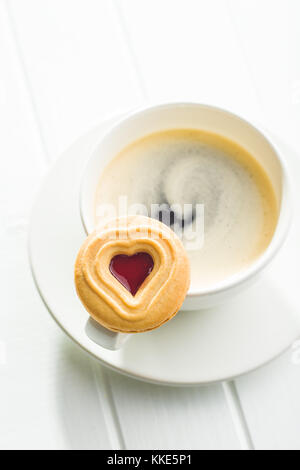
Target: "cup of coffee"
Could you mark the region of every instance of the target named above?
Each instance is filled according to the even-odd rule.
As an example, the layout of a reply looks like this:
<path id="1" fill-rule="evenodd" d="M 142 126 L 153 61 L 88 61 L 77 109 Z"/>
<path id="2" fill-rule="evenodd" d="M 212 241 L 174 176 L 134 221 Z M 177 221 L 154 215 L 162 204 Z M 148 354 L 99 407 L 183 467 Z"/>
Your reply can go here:
<path id="1" fill-rule="evenodd" d="M 80 194 L 80 209 L 83 226 L 88 235 L 104 220 L 121 216 L 139 214 L 158 219 L 168 225 L 179 235 L 190 259 L 191 273 L 191 285 L 183 306 L 184 311 L 211 307 L 227 299 L 251 283 L 270 262 L 284 241 L 289 226 L 291 212 L 290 189 L 283 156 L 276 146 L 264 132 L 244 119 L 223 109 L 195 103 L 173 103 L 155 106 L 136 111 L 117 122 L 101 139 L 88 160 L 83 176 Z"/>

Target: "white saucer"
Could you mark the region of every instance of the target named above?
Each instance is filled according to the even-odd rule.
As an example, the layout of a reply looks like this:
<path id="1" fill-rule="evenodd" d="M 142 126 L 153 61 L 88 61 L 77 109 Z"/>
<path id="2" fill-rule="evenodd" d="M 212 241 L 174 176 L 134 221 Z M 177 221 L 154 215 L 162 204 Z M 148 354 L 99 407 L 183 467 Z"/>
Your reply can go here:
<path id="1" fill-rule="evenodd" d="M 83 168 L 92 148 L 103 132 L 111 125 L 110 120 L 79 140 L 59 158 L 49 173 L 38 196 L 32 215 L 29 242 L 31 266 L 38 290 L 50 313 L 65 332 L 84 349 L 104 364 L 120 372 L 144 380 L 158 383 L 183 385 L 204 384 L 230 379 L 255 369 L 267 363 L 288 348 L 300 335 L 299 289 L 300 253 L 299 247 L 300 225 L 296 220 L 286 244 L 269 269 L 256 284 L 224 306 L 205 311 L 180 313 L 171 321 L 157 330 L 148 333 L 133 335 L 120 351 L 109 351 L 95 344 L 85 333 L 85 326 L 88 316 L 76 295 L 73 283 L 73 267 L 77 252 L 85 237 L 80 218 L 78 193 Z M 285 147 L 286 155 L 293 174 L 300 180 L 300 164 L 295 153 Z"/>

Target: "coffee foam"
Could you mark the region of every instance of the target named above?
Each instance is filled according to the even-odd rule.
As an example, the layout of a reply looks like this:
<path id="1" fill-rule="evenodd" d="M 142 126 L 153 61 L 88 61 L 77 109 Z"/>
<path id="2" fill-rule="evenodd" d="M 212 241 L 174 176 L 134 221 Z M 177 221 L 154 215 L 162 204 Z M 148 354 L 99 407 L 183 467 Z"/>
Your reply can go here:
<path id="1" fill-rule="evenodd" d="M 255 158 L 237 144 L 221 136 L 203 131 L 193 130 L 172 130 L 150 135 L 129 145 L 109 163 L 100 176 L 96 199 L 96 212 L 99 205 L 108 204 L 119 207 L 119 196 L 127 196 L 128 206 L 135 204 L 144 204 L 150 213 L 150 204 L 204 204 L 204 244 L 196 250 L 190 250 L 191 245 L 184 232 L 182 239 L 189 256 L 191 267 L 191 289 L 205 289 L 242 270 L 260 256 L 270 243 L 275 230 L 278 214 L 277 203 L 272 185 L 264 170 Z M 188 216 L 186 224 L 194 230 L 198 220 Z"/>

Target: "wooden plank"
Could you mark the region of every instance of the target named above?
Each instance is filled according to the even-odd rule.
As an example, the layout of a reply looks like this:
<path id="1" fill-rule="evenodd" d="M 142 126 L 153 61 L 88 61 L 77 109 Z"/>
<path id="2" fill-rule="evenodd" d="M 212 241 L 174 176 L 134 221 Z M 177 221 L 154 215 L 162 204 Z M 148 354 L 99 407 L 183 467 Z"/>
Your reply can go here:
<path id="1" fill-rule="evenodd" d="M 299 27 L 299 17 L 300 7 L 299 2 L 292 0 L 242 0 L 228 0 L 229 5 L 239 41 L 245 57 L 248 69 L 258 96 L 264 124 L 274 131 L 283 136 L 295 146 L 299 145 L 300 95 L 300 68 L 299 45 L 300 36 Z"/>
<path id="2" fill-rule="evenodd" d="M 40 299 L 34 286 L 29 267 L 27 251 L 27 232 L 29 211 L 38 186 L 47 166 L 47 162 L 32 102 L 7 12 L 4 1 L 0 1 L 0 124 L 1 128 L 0 151 L 0 184 L 1 188 L 0 207 L 1 218 L 0 243 L 1 268 L 0 273 L 1 292 L 0 337 L 1 350 L 0 363 L 1 400 L 0 407 L 0 445 L 1 449 L 96 448 L 106 448 L 110 445 L 89 359 L 82 355 L 61 333 L 50 318 Z"/>
<path id="3" fill-rule="evenodd" d="M 299 2 L 275 0 L 243 0 L 230 0 L 231 9 L 238 36 L 248 62 L 249 69 L 260 100 L 264 124 L 280 136 L 282 140 L 298 148 L 300 144 L 299 133 L 300 111 L 300 95 L 298 87 L 300 72 L 299 41 L 300 39 L 298 21 L 300 10 Z M 236 381 L 236 386 L 256 449 L 300 449 L 299 403 L 300 383 L 299 368 L 291 360 L 299 352 L 295 350 L 289 352 L 268 366 Z M 291 296 L 297 301 L 297 292 L 298 266 L 293 266 L 296 281 L 291 284 Z"/>
<path id="4" fill-rule="evenodd" d="M 133 380 L 110 372 L 110 382 L 114 400 L 116 404 L 120 424 L 127 449 L 239 449 L 240 445 L 234 430 L 232 419 L 220 385 L 201 388 L 197 387 L 185 388 L 150 385 Z"/>
<path id="5" fill-rule="evenodd" d="M 295 350 L 289 350 L 286 354 L 267 366 L 245 377 L 241 378 L 237 381 L 237 387 L 249 427 L 255 442 L 255 448 L 259 450 L 300 450 L 300 405 L 299 401 L 300 387 L 300 379 L 299 342 Z"/>
<path id="6" fill-rule="evenodd" d="M 142 98 L 118 21 L 113 3 L 109 0 L 42 0 L 25 0 L 12 0 L 9 2 L 11 15 L 37 109 L 42 123 L 43 133 L 51 156 L 56 156 L 84 132 L 111 115 L 133 107 L 140 103 Z"/>
<path id="7" fill-rule="evenodd" d="M 254 89 L 235 34 L 226 2 L 222 0 L 166 0 L 162 1 L 158 0 L 116 0 L 123 23 L 123 28 L 127 33 L 133 53 L 149 99 L 153 101 L 192 100 L 223 106 L 251 117 L 260 114 Z"/>

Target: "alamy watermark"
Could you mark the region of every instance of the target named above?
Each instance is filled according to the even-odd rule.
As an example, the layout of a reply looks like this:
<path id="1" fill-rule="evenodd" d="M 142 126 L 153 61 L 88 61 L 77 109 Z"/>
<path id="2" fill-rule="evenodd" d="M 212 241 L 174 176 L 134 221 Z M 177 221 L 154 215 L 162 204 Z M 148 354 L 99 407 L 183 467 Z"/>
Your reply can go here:
<path id="1" fill-rule="evenodd" d="M 170 204 L 166 202 L 159 204 L 152 204 L 148 206 L 144 204 L 138 203 L 128 204 L 128 196 L 119 196 L 117 205 L 113 204 L 99 204 L 96 209 L 96 214 L 97 224 L 104 220 L 108 220 L 126 216 L 146 216 L 153 220 L 158 220 L 172 229 L 181 240 L 184 241 L 186 249 L 190 251 L 202 249 L 204 241 L 204 204 L 182 204 L 176 203 Z M 151 231 L 151 220 L 149 220 L 149 229 L 147 229 L 147 235 L 154 238 L 158 235 L 155 230 Z M 120 232 L 116 231 L 111 238 L 120 238 Z M 168 231 L 163 232 L 163 238 L 168 238 Z"/>

